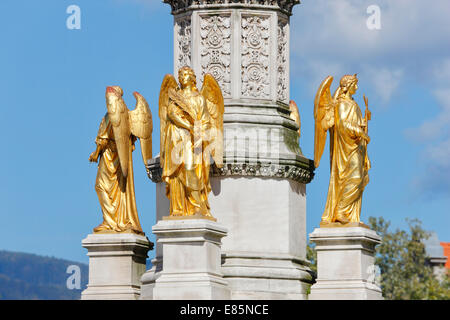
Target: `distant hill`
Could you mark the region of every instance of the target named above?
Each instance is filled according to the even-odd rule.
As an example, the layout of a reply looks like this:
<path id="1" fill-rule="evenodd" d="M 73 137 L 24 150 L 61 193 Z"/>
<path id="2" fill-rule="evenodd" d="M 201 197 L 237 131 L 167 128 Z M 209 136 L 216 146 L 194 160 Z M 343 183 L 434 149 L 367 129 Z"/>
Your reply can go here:
<path id="1" fill-rule="evenodd" d="M 88 265 L 86 264 L 59 259 L 51 257 L 46 257 L 33 254 L 16 252 L 0 251 L 0 299 L 17 300 L 15 299 L 26 300 L 34 299 L 43 300 L 67 300 L 80 299 L 81 295 L 81 291 L 85 289 L 88 281 Z M 81 273 L 81 285 L 80 289 L 68 289 L 66 283 L 68 278 L 73 273 L 67 273 L 67 268 L 71 265 L 79 266 Z"/>

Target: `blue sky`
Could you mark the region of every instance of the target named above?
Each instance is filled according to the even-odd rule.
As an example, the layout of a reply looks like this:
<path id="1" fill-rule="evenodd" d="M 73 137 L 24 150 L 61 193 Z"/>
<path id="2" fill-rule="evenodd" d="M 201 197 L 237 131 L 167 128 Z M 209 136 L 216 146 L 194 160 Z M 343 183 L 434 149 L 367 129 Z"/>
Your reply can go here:
<path id="1" fill-rule="evenodd" d="M 94 187 L 97 166 L 88 162 L 89 155 L 95 148 L 94 141 L 100 120 L 106 111 L 104 93 L 106 85 L 120 85 L 124 90 L 125 100 L 131 109 L 134 105 L 133 91 L 139 91 L 149 102 L 154 118 L 154 152 L 159 149 L 157 106 L 160 85 L 164 75 L 173 71 L 173 22 L 169 6 L 157 0 L 48 0 L 44 1 L 4 0 L 0 2 L 0 83 L 2 95 L 0 105 L 2 151 L 0 159 L 0 219 L 4 226 L 0 234 L 0 249 L 22 251 L 87 262 L 86 250 L 81 247 L 81 241 L 101 220 L 101 213 Z M 291 96 L 298 104 L 302 121 L 302 135 L 300 143 L 305 156 L 312 159 L 314 146 L 313 99 L 318 85 L 329 74 L 335 76 L 335 85 L 342 75 L 358 73 L 360 90 L 354 97 L 363 108 L 362 93 L 368 96 L 372 113 L 369 152 L 373 167 L 370 173 L 370 182 L 363 196 L 362 220 L 367 221 L 368 216 L 382 216 L 391 221 L 394 228 L 406 228 L 405 217 L 415 217 L 422 220 L 426 229 L 436 231 L 441 241 L 449 241 L 450 172 L 450 3 L 446 0 L 433 0 L 433 7 L 419 0 L 359 0 L 304 0 L 301 5 L 296 6 L 291 21 Z M 155 185 L 147 178 L 139 149 L 134 156 L 137 205 L 143 229 L 152 241 L 151 228 L 155 223 Z M 328 161 L 322 161 L 314 179 L 307 187 L 307 230 L 309 234 L 318 225 L 325 203 L 329 175 Z M 66 29 L 66 8 L 73 3 L 81 8 L 81 30 Z M 381 30 L 367 30 L 367 6 L 377 4 L 381 9 Z M 324 159 L 329 157 L 326 147 Z"/>

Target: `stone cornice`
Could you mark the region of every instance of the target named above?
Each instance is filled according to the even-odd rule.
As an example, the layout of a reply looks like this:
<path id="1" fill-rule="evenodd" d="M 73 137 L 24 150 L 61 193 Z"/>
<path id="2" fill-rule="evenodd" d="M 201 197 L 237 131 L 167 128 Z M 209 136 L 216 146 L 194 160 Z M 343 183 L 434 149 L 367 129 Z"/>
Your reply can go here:
<path id="1" fill-rule="evenodd" d="M 172 9 L 172 14 L 177 14 L 189 10 L 210 8 L 213 7 L 217 8 L 218 7 L 230 8 L 234 7 L 253 8 L 258 8 L 267 7 L 271 9 L 279 10 L 283 11 L 286 15 L 292 15 L 292 10 L 294 6 L 300 3 L 300 0 L 163 0 L 163 2 L 169 4 Z"/>
<path id="2" fill-rule="evenodd" d="M 221 169 L 214 166 L 211 167 L 211 176 L 243 176 L 252 177 L 275 178 L 290 179 L 305 184 L 311 182 L 314 176 L 314 166 L 313 161 L 305 158 L 305 163 L 299 163 L 289 164 L 281 162 L 274 164 L 261 162 L 253 163 L 236 162 L 230 163 L 225 163 Z M 159 157 L 152 159 L 146 167 L 147 173 L 150 179 L 155 183 L 162 182 L 162 169 L 160 168 Z"/>

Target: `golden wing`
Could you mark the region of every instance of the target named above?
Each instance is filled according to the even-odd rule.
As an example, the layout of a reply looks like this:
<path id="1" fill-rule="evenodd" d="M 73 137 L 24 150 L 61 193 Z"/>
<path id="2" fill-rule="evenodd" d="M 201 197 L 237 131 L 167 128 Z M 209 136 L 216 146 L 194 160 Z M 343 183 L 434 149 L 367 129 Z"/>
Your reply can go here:
<path id="1" fill-rule="evenodd" d="M 314 153 L 314 163 L 316 168 L 319 166 L 321 157 L 323 153 L 326 141 L 327 130 L 331 129 L 334 125 L 334 100 L 331 95 L 330 91 L 330 87 L 334 77 L 328 76 L 321 84 L 317 92 L 314 103 L 315 132 Z"/>
<path id="2" fill-rule="evenodd" d="M 130 128 L 132 134 L 140 139 L 142 156 L 145 165 L 147 165 L 148 160 L 152 159 L 152 132 L 153 130 L 152 115 L 148 104 L 144 97 L 137 92 L 132 93 L 136 99 L 136 105 L 135 110 L 129 112 Z"/>
<path id="3" fill-rule="evenodd" d="M 220 168 L 223 166 L 223 126 L 224 104 L 224 99 L 219 85 L 215 79 L 211 74 L 207 73 L 204 77 L 203 86 L 201 90 L 201 95 L 205 98 L 208 110 L 211 117 L 211 121 L 213 129 L 213 135 L 211 141 L 213 147 L 211 150 L 211 154 L 215 162 L 217 167 Z"/>
<path id="4" fill-rule="evenodd" d="M 129 157 L 130 147 L 131 149 L 130 138 L 131 133 L 128 116 L 128 109 L 122 97 L 124 91 L 118 86 L 109 86 L 106 90 L 106 103 L 109 117 L 113 127 L 114 138 L 115 140 L 118 152 L 120 165 L 122 170 L 122 175 L 126 178 L 128 173 Z"/>
<path id="5" fill-rule="evenodd" d="M 173 75 L 167 74 L 164 78 L 161 86 L 159 100 L 159 106 L 160 128 L 160 166 L 162 166 L 164 162 L 164 158 L 165 154 L 164 155 L 165 137 L 165 131 L 167 120 L 167 110 L 169 103 L 169 89 L 178 89 L 178 85 Z"/>
<path id="6" fill-rule="evenodd" d="M 298 131 L 298 135 L 300 139 L 301 133 L 301 121 L 299 112 L 297 104 L 292 100 L 290 100 L 289 107 L 290 111 L 291 111 L 290 115 L 291 119 L 295 121 L 299 128 Z"/>

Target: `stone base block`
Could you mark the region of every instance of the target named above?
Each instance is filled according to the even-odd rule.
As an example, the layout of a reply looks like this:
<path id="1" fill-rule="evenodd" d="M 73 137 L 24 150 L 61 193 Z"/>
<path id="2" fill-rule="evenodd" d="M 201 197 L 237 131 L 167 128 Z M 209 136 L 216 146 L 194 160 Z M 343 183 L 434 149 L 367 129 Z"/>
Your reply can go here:
<path id="1" fill-rule="evenodd" d="M 162 271 L 157 274 L 148 273 L 148 277 L 154 277 L 153 300 L 184 300 L 193 299 L 197 300 L 230 299 L 230 291 L 227 283 L 223 278 L 221 271 L 221 238 L 227 235 L 227 230 L 222 226 L 214 221 L 203 219 L 188 219 L 184 220 L 161 220 L 153 228 L 153 232 L 157 237 L 158 243 L 162 245 L 163 257 Z M 151 279 L 147 279 L 146 284 L 152 286 Z"/>
<path id="2" fill-rule="evenodd" d="M 310 236 L 310 240 L 316 244 L 317 258 L 317 279 L 315 284 L 311 288 L 311 293 L 308 298 L 311 300 L 338 300 L 342 299 L 351 300 L 382 299 L 381 289 L 376 283 L 376 268 L 374 264 L 375 246 L 381 242 L 381 238 L 374 231 L 364 227 L 349 227 L 347 228 L 317 228 Z"/>
<path id="3" fill-rule="evenodd" d="M 286 299 L 301 300 L 306 299 L 306 290 L 309 285 L 307 279 L 312 282 L 312 277 L 307 266 L 303 265 L 304 262 L 293 256 L 286 254 L 265 254 L 261 253 L 257 254 L 248 252 L 229 252 L 223 255 L 224 261 L 222 268 L 225 278 L 228 282 L 232 293 L 231 299 L 236 300 L 273 300 Z"/>
<path id="4" fill-rule="evenodd" d="M 154 299 L 157 300 L 169 299 L 174 300 L 219 300 L 230 299 L 230 291 L 225 280 L 222 277 L 209 274 L 196 274 L 189 276 L 185 274 L 166 275 L 162 274 L 160 278 L 156 281 L 154 289 Z"/>
<path id="5" fill-rule="evenodd" d="M 151 269 L 146 271 L 141 278 L 141 294 L 139 299 L 144 300 L 153 300 L 153 292 L 155 284 L 156 279 L 160 276 L 162 269 L 162 262 L 157 259 L 153 259 L 152 262 L 153 265 Z"/>
<path id="6" fill-rule="evenodd" d="M 309 300 L 382 300 L 381 289 L 376 285 L 361 281 L 354 281 L 350 280 L 342 281 L 331 281 L 323 280 L 311 287 L 311 293 L 309 296 Z"/>
<path id="7" fill-rule="evenodd" d="M 81 299 L 86 300 L 108 300 L 112 299 L 131 300 L 135 300 L 139 298 L 140 294 L 140 279 L 146 268 L 146 264 L 147 252 L 151 249 L 153 245 L 145 236 L 128 233 L 109 233 L 107 234 L 91 234 L 82 241 L 82 246 L 88 250 L 89 262 L 89 281 L 87 289 L 82 292 Z"/>
<path id="8" fill-rule="evenodd" d="M 222 245 L 222 270 L 224 277 L 228 282 L 232 293 L 231 299 L 259 300 L 264 299 L 305 299 L 307 290 L 312 282 L 312 277 L 306 259 L 306 185 L 291 180 L 276 178 L 238 177 L 213 177 L 211 181 L 212 191 L 209 199 L 216 218 L 228 228 L 229 232 Z"/>

